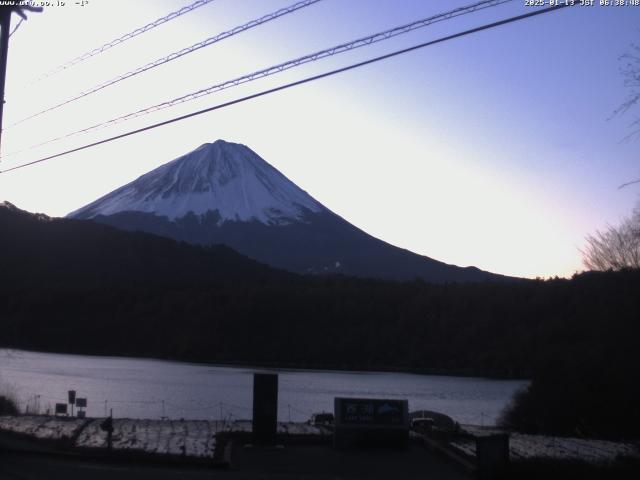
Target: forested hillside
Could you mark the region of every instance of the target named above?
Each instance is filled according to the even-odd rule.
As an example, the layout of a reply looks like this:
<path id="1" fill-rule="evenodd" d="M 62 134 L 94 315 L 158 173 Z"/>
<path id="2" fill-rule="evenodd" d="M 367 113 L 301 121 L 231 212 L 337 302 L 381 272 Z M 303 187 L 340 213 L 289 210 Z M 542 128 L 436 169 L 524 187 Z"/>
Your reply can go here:
<path id="1" fill-rule="evenodd" d="M 570 280 L 434 285 L 418 281 L 402 283 L 341 277 L 305 277 L 274 270 L 247 259 L 224 247 L 199 248 L 148 235 L 124 232 L 90 222 L 52 219 L 0 208 L 0 283 L 1 346 L 51 351 L 156 357 L 200 361 L 306 367 L 362 369 L 392 369 L 439 373 L 536 378 L 538 387 L 556 398 L 546 402 L 571 407 L 574 394 L 598 399 L 592 409 L 617 411 L 630 424 L 640 425 L 638 388 L 633 386 L 638 377 L 637 342 L 640 332 L 640 271 L 585 273 Z M 569 391 L 577 378 L 581 391 Z M 528 430 L 543 428 L 535 420 Z"/>

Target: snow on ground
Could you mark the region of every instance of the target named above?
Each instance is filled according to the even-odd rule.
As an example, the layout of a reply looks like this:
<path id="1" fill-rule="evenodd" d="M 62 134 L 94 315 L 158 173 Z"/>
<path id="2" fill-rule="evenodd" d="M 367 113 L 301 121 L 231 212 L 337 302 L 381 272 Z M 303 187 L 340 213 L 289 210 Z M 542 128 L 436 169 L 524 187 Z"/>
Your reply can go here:
<path id="1" fill-rule="evenodd" d="M 250 433 L 252 429 L 251 421 L 245 420 L 228 421 L 166 420 L 152 420 L 114 419 L 113 424 L 114 430 L 112 440 L 112 447 L 117 450 L 134 450 L 149 453 L 180 455 L 202 458 L 210 457 L 214 455 L 216 443 L 215 435 L 219 432 L 241 432 Z M 107 434 L 100 429 L 101 420 L 92 420 L 77 438 L 76 446 L 83 448 L 107 448 Z M 306 424 L 294 423 L 278 423 L 278 433 L 294 435 L 329 435 L 330 431 L 321 427 L 317 427 Z"/>
<path id="2" fill-rule="evenodd" d="M 287 422 L 278 422 L 277 427 L 277 433 L 284 435 L 307 435 L 320 436 L 331 435 L 332 431 L 324 427 L 311 425 L 307 423 Z M 250 433 L 252 430 L 252 422 L 249 420 L 236 420 L 234 421 L 226 422 L 220 431 L 229 432 L 234 432 L 238 433 L 243 432 Z"/>
<path id="3" fill-rule="evenodd" d="M 640 449 L 638 445 L 630 443 L 601 440 L 564 437 L 556 437 L 541 435 L 532 435 L 513 433 L 510 436 L 510 455 L 512 460 L 537 458 L 542 459 L 567 460 L 578 460 L 593 464 L 603 464 L 615 462 L 619 457 L 631 457 L 640 458 Z M 467 456 L 476 457 L 476 446 L 475 439 L 464 438 L 455 440 L 449 444 Z M 497 430 L 480 429 L 476 427 L 465 426 L 464 429 L 475 437 L 497 433 Z"/>
<path id="4" fill-rule="evenodd" d="M 221 427 L 221 431 L 228 432 L 238 432 L 236 433 L 244 432 L 248 433 L 252 432 L 252 420 L 234 420 L 236 421 L 227 422 Z"/>
<path id="5" fill-rule="evenodd" d="M 469 439 L 465 438 L 463 439 L 456 439 L 455 441 L 449 442 L 449 445 L 458 451 L 470 457 L 474 457 L 475 459 L 476 453 L 476 446 L 475 439 Z"/>
<path id="6" fill-rule="evenodd" d="M 72 438 L 77 431 L 84 425 L 85 420 L 75 418 L 40 416 L 22 416 L 18 417 L 6 416 L 0 416 L 0 430 L 32 436 L 39 439 L 58 440 L 63 440 Z"/>
<path id="7" fill-rule="evenodd" d="M 240 432 L 251 433 L 253 424 L 248 420 L 224 421 L 190 420 L 113 419 L 112 447 L 114 450 L 186 456 L 200 458 L 210 458 L 214 456 L 216 444 L 216 434 L 220 432 Z M 29 435 L 39 439 L 47 439 L 58 440 L 75 438 L 74 447 L 90 449 L 102 449 L 107 447 L 107 434 L 99 427 L 105 419 L 79 419 L 62 417 L 30 416 L 8 417 L 0 417 L 0 430 Z M 332 434 L 330 430 L 303 423 L 283 422 L 278 424 L 278 433 L 286 435 L 303 435 L 324 436 Z"/>
<path id="8" fill-rule="evenodd" d="M 510 453 L 515 458 L 544 458 L 580 460 L 594 464 L 611 463 L 620 457 L 633 457 L 640 458 L 640 453 L 635 445 L 627 443 L 598 440 L 556 437 L 536 435 L 512 434 L 510 441 Z"/>
<path id="9" fill-rule="evenodd" d="M 215 435 L 223 425 L 223 422 L 190 420 L 186 421 L 175 420 L 123 419 L 113 419 L 112 446 L 114 450 L 126 450 L 150 453 L 179 455 L 202 458 L 213 456 L 216 444 Z M 82 448 L 107 448 L 107 433 L 100 429 L 101 419 L 91 421 L 81 433 L 76 442 L 76 446 Z"/>
<path id="10" fill-rule="evenodd" d="M 278 423 L 277 433 L 281 434 L 298 435 L 308 435 L 321 436 L 332 435 L 332 431 L 326 428 L 320 426 L 316 426 L 305 423 L 286 422 Z"/>
<path id="11" fill-rule="evenodd" d="M 250 420 L 221 421 L 187 420 L 113 419 L 112 445 L 115 450 L 186 456 L 200 458 L 210 458 L 214 456 L 217 432 L 242 432 L 250 433 L 253 428 Z M 611 463 L 620 457 L 631 457 L 640 458 L 640 450 L 637 444 L 599 440 L 531 435 L 513 433 L 510 437 L 510 452 L 512 460 L 537 458 L 550 459 L 579 460 L 595 464 Z M 100 425 L 104 419 L 85 419 L 43 416 L 0 416 L 0 430 L 28 435 L 39 439 L 56 440 L 67 440 L 75 438 L 75 446 L 81 448 L 107 448 L 107 433 L 101 430 Z M 465 426 L 465 430 L 473 438 L 458 438 L 450 443 L 453 448 L 472 458 L 477 454 L 475 438 L 500 432 L 499 430 Z M 280 435 L 296 435 L 326 436 L 332 434 L 329 429 L 304 423 L 280 422 L 277 430 Z"/>

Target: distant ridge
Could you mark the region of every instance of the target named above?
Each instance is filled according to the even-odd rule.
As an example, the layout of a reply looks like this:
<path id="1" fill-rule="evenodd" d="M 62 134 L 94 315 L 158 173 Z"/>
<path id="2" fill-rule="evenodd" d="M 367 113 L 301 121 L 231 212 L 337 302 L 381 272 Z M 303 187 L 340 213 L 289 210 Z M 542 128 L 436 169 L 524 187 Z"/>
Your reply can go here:
<path id="1" fill-rule="evenodd" d="M 0 237 L 0 266 L 4 279 L 11 288 L 18 288 L 21 284 L 36 285 L 46 288 L 61 285 L 81 291 L 96 285 L 103 287 L 111 285 L 122 285 L 125 281 L 141 285 L 163 285 L 241 281 L 249 283 L 267 278 L 284 280 L 295 276 L 290 273 L 274 269 L 242 256 L 227 246 L 219 245 L 204 247 L 178 243 L 174 240 L 140 232 L 128 232 L 105 225 L 71 219 L 51 218 L 46 215 L 24 211 L 8 202 L 0 202 L 0 229 L 11 233 Z"/>

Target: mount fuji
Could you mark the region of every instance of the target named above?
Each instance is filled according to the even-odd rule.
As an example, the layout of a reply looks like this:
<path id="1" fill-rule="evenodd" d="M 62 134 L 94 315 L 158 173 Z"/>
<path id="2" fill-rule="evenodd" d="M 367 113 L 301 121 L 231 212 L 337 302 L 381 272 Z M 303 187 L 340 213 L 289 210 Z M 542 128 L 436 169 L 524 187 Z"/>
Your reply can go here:
<path id="1" fill-rule="evenodd" d="M 203 146 L 151 171 L 132 182 L 69 214 L 71 218 L 92 220 L 130 231 L 143 231 L 194 244 L 225 244 L 245 255 L 261 262 L 298 273 L 331 273 L 398 280 L 422 279 L 431 282 L 459 282 L 509 279 L 471 267 L 464 268 L 443 263 L 388 244 L 365 233 L 325 207 L 246 146 L 220 140 Z"/>

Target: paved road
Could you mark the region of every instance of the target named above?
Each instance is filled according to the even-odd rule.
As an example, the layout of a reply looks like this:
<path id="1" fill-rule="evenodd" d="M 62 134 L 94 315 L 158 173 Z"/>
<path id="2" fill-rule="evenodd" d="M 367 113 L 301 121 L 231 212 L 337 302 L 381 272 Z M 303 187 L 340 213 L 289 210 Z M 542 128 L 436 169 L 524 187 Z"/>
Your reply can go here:
<path id="1" fill-rule="evenodd" d="M 127 480 L 131 479 L 150 480 L 167 480 L 182 479 L 189 480 L 217 478 L 212 470 L 179 468 L 170 468 L 159 466 L 151 466 L 97 463 L 73 460 L 45 455 L 19 454 L 0 453 L 0 480 L 74 480 L 79 479 L 102 480 Z"/>
<path id="2" fill-rule="evenodd" d="M 232 462 L 242 473 L 255 475 L 247 478 L 268 478 L 351 479 L 407 479 L 470 480 L 468 476 L 462 472 L 458 466 L 418 445 L 413 445 L 407 450 L 364 450 L 336 451 L 330 445 L 313 447 L 293 446 L 280 449 L 261 449 L 241 448 L 235 449 Z"/>
<path id="3" fill-rule="evenodd" d="M 335 451 L 329 446 L 293 446 L 284 448 L 235 448 L 232 458 L 232 468 L 228 470 L 133 464 L 118 464 L 72 460 L 49 455 L 0 452 L 0 480 L 74 480 L 79 479 L 102 480 L 121 480 L 138 479 L 145 480 L 202 479 L 243 480 L 247 479 L 290 480 L 295 478 L 319 480 L 340 479 L 411 479 L 470 480 L 467 476 L 454 465 L 419 446 L 413 446 L 407 451 L 353 451 L 347 452 Z"/>

